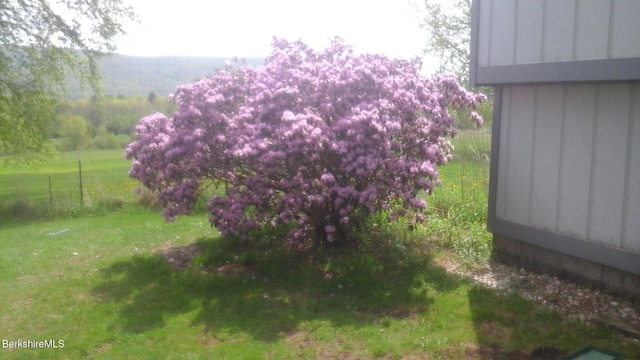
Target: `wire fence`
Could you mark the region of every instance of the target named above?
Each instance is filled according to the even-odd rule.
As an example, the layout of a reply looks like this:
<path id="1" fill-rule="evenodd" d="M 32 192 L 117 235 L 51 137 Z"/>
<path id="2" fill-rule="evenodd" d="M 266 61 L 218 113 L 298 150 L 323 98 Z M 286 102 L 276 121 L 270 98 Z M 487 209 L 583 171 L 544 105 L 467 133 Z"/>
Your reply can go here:
<path id="1" fill-rule="evenodd" d="M 122 157 L 122 151 L 88 151 L 88 156 L 80 158 L 74 154 L 60 153 L 59 158 L 40 164 L 27 165 L 11 168 L 0 168 L 0 217 L 41 217 L 47 214 L 69 211 L 77 212 L 84 208 L 108 205 L 121 204 L 134 200 L 136 196 L 134 190 L 139 186 L 138 182 L 128 177 L 129 162 Z"/>
<path id="2" fill-rule="evenodd" d="M 136 191 L 141 186 L 138 182 L 128 177 L 129 162 L 123 159 L 121 151 L 102 150 L 89 152 L 80 158 L 74 154 L 65 154 L 62 158 L 47 164 L 20 168 L 13 171 L 5 169 L 0 174 L 0 215 L 15 215 L 33 210 L 37 206 L 40 212 L 67 207 L 90 207 L 98 205 L 131 202 L 139 198 Z M 443 184 L 433 191 L 436 196 L 449 198 L 459 203 L 467 203 L 486 202 L 488 187 L 491 133 L 485 128 L 477 130 L 463 130 L 452 142 L 455 148 L 453 160 L 439 169 Z"/>

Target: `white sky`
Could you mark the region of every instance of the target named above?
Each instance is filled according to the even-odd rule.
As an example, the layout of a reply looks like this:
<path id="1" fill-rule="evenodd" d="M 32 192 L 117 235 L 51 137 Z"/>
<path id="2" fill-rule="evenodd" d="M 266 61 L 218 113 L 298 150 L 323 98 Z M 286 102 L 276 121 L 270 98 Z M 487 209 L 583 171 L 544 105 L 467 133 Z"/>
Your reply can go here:
<path id="1" fill-rule="evenodd" d="M 187 0 L 169 1 L 133 0 L 129 3 L 134 7 L 140 19 L 140 24 L 130 24 L 125 28 L 128 34 L 122 38 L 116 52 L 127 55 L 146 56 L 171 55 L 202 56 L 265 56 L 270 53 L 272 36 L 283 37 L 290 41 L 301 39 L 315 49 L 323 49 L 329 44 L 328 38 L 340 36 L 358 52 L 380 53 L 393 57 L 409 58 L 422 55 L 422 50 L 426 42 L 426 33 L 419 28 L 418 15 L 406 0 L 211 0 Z"/>

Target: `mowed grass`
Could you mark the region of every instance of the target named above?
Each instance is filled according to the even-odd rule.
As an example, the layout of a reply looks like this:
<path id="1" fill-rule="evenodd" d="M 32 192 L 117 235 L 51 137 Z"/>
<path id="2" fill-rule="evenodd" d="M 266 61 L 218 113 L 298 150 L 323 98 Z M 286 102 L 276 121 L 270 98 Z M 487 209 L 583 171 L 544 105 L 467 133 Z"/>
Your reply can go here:
<path id="1" fill-rule="evenodd" d="M 459 157 L 441 169 L 444 181 L 429 200 L 430 214 L 428 223 L 409 232 L 406 222 L 388 223 L 383 215 L 373 217 L 360 232 L 360 245 L 339 249 L 323 249 L 315 253 L 283 247 L 278 231 L 265 232 L 258 242 L 243 244 L 219 237 L 203 215 L 179 218 L 175 223 L 165 223 L 159 214 L 127 202 L 116 209 L 71 217 L 0 222 L 0 340 L 64 340 L 64 348 L 50 349 L 0 348 L 1 359 L 381 359 L 516 359 L 547 351 L 560 357 L 589 344 L 624 352 L 629 359 L 640 358 L 640 345 L 604 327 L 567 320 L 514 294 L 487 289 L 459 276 L 452 275 L 437 265 L 439 256 L 458 256 L 472 266 L 483 262 L 489 243 L 484 233 L 479 238 L 473 233 L 483 230 L 483 215 L 473 215 L 487 205 L 473 188 L 483 189 L 487 165 Z M 125 199 L 137 185 L 127 178 L 128 161 L 122 159 L 122 152 L 83 154 L 83 169 L 90 173 L 89 158 L 104 156 L 95 167 L 97 181 L 105 189 L 111 186 Z M 59 159 L 72 165 L 45 165 L 42 172 L 73 172 L 74 154 L 61 154 Z M 465 145 L 455 144 L 461 156 Z M 460 176 L 469 176 L 468 181 L 458 182 Z M 24 185 L 30 195 L 37 192 Z M 0 181 L 12 176 L 4 173 Z"/>
<path id="2" fill-rule="evenodd" d="M 373 221 L 368 240 L 363 240 L 359 248 L 322 251 L 316 255 L 294 252 L 278 245 L 277 237 L 266 234 L 265 240 L 253 245 L 242 245 L 217 237 L 202 217 L 186 217 L 168 225 L 154 212 L 124 210 L 108 215 L 46 221 L 2 228 L 0 262 L 0 340 L 64 340 L 64 349 L 0 349 L 2 359 L 203 359 L 207 358 L 238 359 L 403 359 L 465 359 L 468 354 L 516 355 L 550 347 L 564 354 L 588 344 L 620 350 L 633 358 L 640 354 L 640 347 L 605 328 L 566 320 L 515 295 L 486 289 L 458 276 L 448 274 L 432 260 L 437 253 L 419 239 L 419 231 L 400 240 L 389 237 L 403 228 Z M 178 266 L 187 254 L 195 254 L 188 267 Z M 70 231 L 54 235 L 65 228 Z"/>
<path id="3" fill-rule="evenodd" d="M 112 150 L 84 150 L 80 152 L 61 152 L 53 159 L 41 163 L 24 165 L 0 167 L 0 215 L 5 219 L 15 218 L 36 220 L 45 217 L 77 216 L 106 208 L 113 208 L 135 200 L 134 191 L 140 184 L 126 175 L 132 163 L 124 158 L 124 149 Z M 82 173 L 82 194 L 80 183 L 80 169 Z"/>

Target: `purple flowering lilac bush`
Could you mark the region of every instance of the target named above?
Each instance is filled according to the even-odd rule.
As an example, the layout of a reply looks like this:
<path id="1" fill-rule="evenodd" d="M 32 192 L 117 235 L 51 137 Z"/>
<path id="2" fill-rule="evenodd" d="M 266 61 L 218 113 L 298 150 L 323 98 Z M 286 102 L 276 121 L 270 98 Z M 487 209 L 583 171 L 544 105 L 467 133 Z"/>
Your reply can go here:
<path id="1" fill-rule="evenodd" d="M 452 146 L 445 137 L 455 135 L 454 120 L 448 109 L 474 108 L 486 97 L 465 90 L 452 75 L 439 75 L 427 80 L 419 74 L 421 62 L 387 58 L 380 55 L 357 55 L 339 39 L 334 39 L 327 49 L 318 53 L 301 42 L 274 39 L 273 51 L 260 68 L 228 66 L 197 82 L 178 87 L 174 97 L 178 110 L 169 118 L 159 112 L 143 118 L 137 127 L 137 140 L 128 147 L 126 157 L 134 160 L 130 174 L 151 190 L 158 193 L 167 221 L 190 212 L 204 188 L 209 185 L 226 186 L 226 195 L 214 195 L 208 203 L 210 221 L 223 235 L 244 237 L 254 229 L 284 225 L 289 229 L 287 241 L 296 242 L 314 241 L 325 242 L 344 241 L 348 235 L 348 227 L 357 224 L 374 212 L 387 211 L 391 220 L 400 215 L 410 215 L 413 221 L 421 221 L 426 203 L 421 197 L 439 183 L 437 167 L 451 159 Z M 478 123 L 483 120 L 474 112 L 472 116 Z"/>

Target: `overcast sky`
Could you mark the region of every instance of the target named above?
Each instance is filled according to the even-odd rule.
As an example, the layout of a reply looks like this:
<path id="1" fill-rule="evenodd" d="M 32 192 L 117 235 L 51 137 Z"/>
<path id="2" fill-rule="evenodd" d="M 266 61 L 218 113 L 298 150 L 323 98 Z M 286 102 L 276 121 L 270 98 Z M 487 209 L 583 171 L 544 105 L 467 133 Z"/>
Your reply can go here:
<path id="1" fill-rule="evenodd" d="M 328 45 L 328 39 L 334 36 L 340 36 L 358 52 L 382 53 L 391 57 L 409 58 L 422 55 L 426 34 L 419 28 L 417 12 L 404 0 L 232 0 L 220 1 L 188 0 L 166 1 L 132 0 L 132 4 L 140 18 L 140 24 L 129 24 L 126 29 L 128 33 L 119 43 L 118 53 L 142 56 L 168 55 L 250 57 L 269 55 L 272 36 L 284 37 L 288 40 L 302 40 L 313 48 L 322 49 Z"/>

